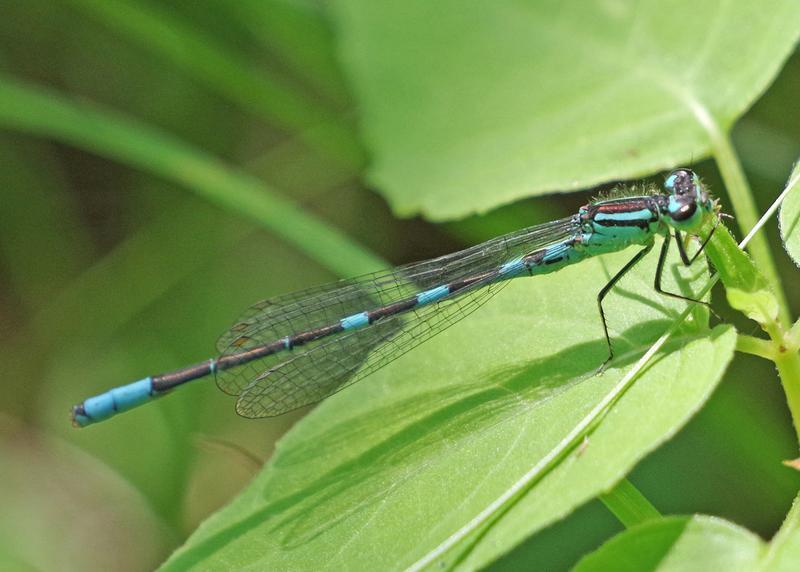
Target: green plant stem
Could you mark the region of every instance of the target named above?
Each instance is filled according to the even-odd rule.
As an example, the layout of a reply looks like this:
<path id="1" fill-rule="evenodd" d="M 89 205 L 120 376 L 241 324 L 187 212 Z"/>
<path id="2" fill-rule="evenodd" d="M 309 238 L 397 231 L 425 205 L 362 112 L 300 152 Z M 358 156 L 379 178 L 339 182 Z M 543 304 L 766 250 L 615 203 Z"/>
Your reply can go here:
<path id="1" fill-rule="evenodd" d="M 741 352 L 751 354 L 772 361 L 775 359 L 775 354 L 774 345 L 771 341 L 743 334 L 737 334 L 736 350 Z"/>
<path id="2" fill-rule="evenodd" d="M 763 318 L 759 322 L 762 328 L 769 336 L 774 349 L 774 355 L 773 360 L 776 364 L 793 421 L 799 444 L 800 444 L 800 352 L 800 346 L 793 334 L 796 333 L 797 323 L 788 331 L 779 320 L 771 317 L 771 313 L 762 310 L 760 313 Z M 739 249 L 744 249 L 750 241 L 763 237 L 759 232 L 776 211 L 781 202 L 787 195 L 788 186 L 753 226 L 751 230 L 739 245 Z M 779 309 L 787 310 L 783 301 L 784 306 L 779 306 L 782 299 L 778 298 Z M 778 297 L 776 292 L 772 292 L 772 296 Z"/>
<path id="3" fill-rule="evenodd" d="M 800 444 L 800 355 L 796 347 L 791 348 L 781 345 L 774 360 L 777 367 L 778 371 L 792 417 L 798 440 Z"/>
<path id="4" fill-rule="evenodd" d="M 773 350 L 773 355 L 772 359 L 776 365 L 781 383 L 784 391 L 798 440 L 800 445 L 800 357 L 797 346 L 790 343 L 789 338 L 777 322 L 773 321 L 762 325 L 770 337 Z"/>
<path id="5" fill-rule="evenodd" d="M 627 479 L 623 479 L 613 488 L 599 497 L 603 503 L 626 528 L 634 526 L 650 520 L 662 518 L 661 514 L 637 488 Z"/>
<path id="6" fill-rule="evenodd" d="M 189 189 L 212 202 L 257 222 L 292 244 L 312 259 L 337 274 L 345 276 L 366 273 L 386 264 L 350 239 L 346 234 L 318 219 L 253 176 L 228 166 L 216 158 L 190 146 L 167 133 L 140 124 L 119 114 L 93 106 L 71 102 L 55 93 L 22 83 L 0 73 L 0 126 L 57 140 L 140 169 Z"/>
<path id="7" fill-rule="evenodd" d="M 746 233 L 757 224 L 759 217 L 757 208 L 739 160 L 731 141 L 729 134 L 717 130 L 711 132 L 712 151 L 734 208 L 739 228 Z M 788 305 L 765 234 L 761 233 L 753 237 L 749 245 L 750 254 L 771 286 L 779 304 L 779 320 L 784 327 L 788 327 L 791 322 Z"/>

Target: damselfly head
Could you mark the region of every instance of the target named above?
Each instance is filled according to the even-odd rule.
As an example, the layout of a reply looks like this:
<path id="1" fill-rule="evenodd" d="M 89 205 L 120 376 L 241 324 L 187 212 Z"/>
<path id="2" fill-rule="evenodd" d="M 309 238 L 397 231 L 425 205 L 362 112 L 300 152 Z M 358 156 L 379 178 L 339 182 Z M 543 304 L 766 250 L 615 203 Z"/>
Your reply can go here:
<path id="1" fill-rule="evenodd" d="M 689 169 L 682 168 L 674 171 L 665 179 L 664 188 L 669 194 L 669 199 L 664 213 L 672 225 L 677 228 L 687 230 L 699 228 L 706 214 L 714 214 L 720 210 L 717 201 L 712 198 L 696 173 Z"/>
<path id="2" fill-rule="evenodd" d="M 671 194 L 677 197 L 685 198 L 699 199 L 704 203 L 708 195 L 703 185 L 696 173 L 689 169 L 678 169 L 671 172 L 664 184 L 665 189 Z"/>

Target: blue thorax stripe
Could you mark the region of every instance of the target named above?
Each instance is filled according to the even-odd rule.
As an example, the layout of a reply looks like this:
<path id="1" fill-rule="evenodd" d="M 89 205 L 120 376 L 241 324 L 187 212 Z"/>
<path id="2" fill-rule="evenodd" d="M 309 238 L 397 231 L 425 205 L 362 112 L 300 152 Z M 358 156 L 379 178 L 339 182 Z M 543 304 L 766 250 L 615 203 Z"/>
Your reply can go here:
<path id="1" fill-rule="evenodd" d="M 647 208 L 634 211 L 609 213 L 599 212 L 594 215 L 594 221 L 600 222 L 607 221 L 624 221 L 649 220 L 653 217 L 653 213 L 650 209 Z"/>

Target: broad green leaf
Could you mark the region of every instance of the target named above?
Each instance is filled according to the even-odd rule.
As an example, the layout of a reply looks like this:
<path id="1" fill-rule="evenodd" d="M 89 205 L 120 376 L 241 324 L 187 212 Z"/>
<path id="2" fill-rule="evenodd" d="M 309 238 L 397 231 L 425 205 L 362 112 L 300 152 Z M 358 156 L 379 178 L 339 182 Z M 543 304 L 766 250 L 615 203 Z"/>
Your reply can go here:
<path id="1" fill-rule="evenodd" d="M 761 2 L 640 2 L 629 0 L 613 2 L 511 1 L 497 2 L 412 0 L 388 4 L 366 0 L 341 0 L 333 5 L 341 43 L 341 56 L 359 104 L 364 137 L 373 160 L 367 176 L 403 216 L 419 213 L 434 219 L 453 218 L 487 210 L 523 197 L 586 187 L 609 180 L 637 177 L 709 154 L 711 138 L 728 129 L 772 81 L 800 35 L 800 4 L 792 0 Z"/>
<path id="2" fill-rule="evenodd" d="M 619 572 L 627 572 L 707 570 L 716 570 L 749 572 L 756 569 L 765 544 L 754 534 L 722 519 L 706 516 L 672 517 L 646 523 L 627 530 L 614 537 L 596 551 L 582 559 L 575 568 L 573 572 L 596 572 L 613 570 Z"/>
<path id="3" fill-rule="evenodd" d="M 789 190 L 780 210 L 779 221 L 782 238 L 787 251 L 797 265 L 800 266 L 800 163 L 798 163 L 794 169 L 787 185 Z"/>
<path id="4" fill-rule="evenodd" d="M 724 224 L 720 224 L 706 247 L 706 253 L 719 273 L 726 290 L 727 299 L 732 307 L 743 312 L 750 318 L 762 324 L 772 323 L 776 320 L 778 313 L 778 303 L 768 283 L 747 253 L 741 250 Z"/>
<path id="5" fill-rule="evenodd" d="M 164 566 L 165 571 L 192 567 L 253 567 L 263 569 L 404 569 L 430 553 L 493 502 L 552 450 L 605 395 L 649 345 L 667 328 L 684 304 L 657 296 L 651 287 L 656 255 L 649 256 L 608 298 L 607 307 L 618 359 L 603 376 L 594 375 L 606 352 L 595 302 L 596 293 L 633 253 L 625 252 L 589 261 L 549 276 L 514 281 L 471 316 L 364 381 L 325 401 L 282 439 L 272 460 L 239 498 L 208 520 Z M 665 353 L 656 358 L 575 454 L 570 455 L 537 482 L 474 546 L 460 545 L 444 556 L 448 565 L 458 556 L 466 568 L 481 567 L 616 483 L 647 453 L 674 434 L 706 401 L 733 354 L 734 332 L 727 326 L 708 331 L 703 310 L 688 321 Z M 707 279 L 703 268 L 669 267 L 670 287 L 677 289 L 676 274 L 695 279 L 682 285 L 696 289 Z"/>

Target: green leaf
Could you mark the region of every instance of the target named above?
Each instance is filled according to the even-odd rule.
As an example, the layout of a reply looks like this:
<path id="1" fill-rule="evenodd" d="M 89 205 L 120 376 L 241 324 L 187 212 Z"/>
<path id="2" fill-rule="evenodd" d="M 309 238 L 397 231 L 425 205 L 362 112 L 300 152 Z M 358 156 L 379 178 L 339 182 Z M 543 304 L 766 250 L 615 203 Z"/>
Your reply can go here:
<path id="1" fill-rule="evenodd" d="M 779 221 L 781 233 L 785 248 L 796 264 L 800 267 L 800 163 L 796 164 L 789 181 L 787 185 L 788 193 L 780 209 Z"/>
<path id="2" fill-rule="evenodd" d="M 557 447 L 569 432 L 603 399 L 655 338 L 662 334 L 685 304 L 653 294 L 652 279 L 656 256 L 651 255 L 608 296 L 606 305 L 618 358 L 603 376 L 594 375 L 606 352 L 595 300 L 596 293 L 633 253 L 623 252 L 531 280 L 517 279 L 470 317 L 359 384 L 332 397 L 301 421 L 279 444 L 274 458 L 239 498 L 208 520 L 166 564 L 164 570 L 181 570 L 193 565 L 285 569 L 347 568 L 352 569 L 404 569 L 428 555 L 503 494 Z M 445 554 L 445 565 L 459 558 L 466 568 L 477 568 L 492 561 L 525 539 L 616 484 L 643 456 L 674 434 L 706 401 L 731 358 L 736 339 L 728 326 L 708 331 L 704 311 L 686 322 L 667 350 L 657 357 L 579 448 L 533 482 L 527 494 L 486 531 Z M 669 266 L 670 283 L 679 272 L 695 290 L 707 279 L 703 269 Z"/>
<path id="3" fill-rule="evenodd" d="M 587 187 L 608 180 L 637 177 L 708 154 L 711 135 L 727 130 L 767 87 L 793 49 L 800 32 L 800 4 L 792 0 L 774 0 L 766 3 L 673 1 L 669 2 L 482 2 L 413 0 L 389 4 L 363 0 L 342 0 L 334 4 L 343 61 L 361 108 L 364 137 L 373 160 L 368 177 L 401 215 L 420 213 L 435 219 L 460 217 L 528 196 Z"/>
<path id="4" fill-rule="evenodd" d="M 614 570 L 619 572 L 657 570 L 661 572 L 672 570 L 758 570 L 762 572 L 787 572 L 796 570 L 800 557 L 800 503 L 796 498 L 793 506 L 781 528 L 769 545 L 765 545 L 756 535 L 722 519 L 707 516 L 673 517 L 647 522 L 629 529 L 617 535 L 591 554 L 583 558 L 575 568 L 573 572 L 588 572 Z"/>
<path id="5" fill-rule="evenodd" d="M 716 570 L 749 572 L 755 570 L 764 547 L 762 541 L 754 534 L 722 519 L 706 516 L 669 517 L 667 519 L 648 522 L 620 533 L 594 552 L 581 560 L 573 572 L 596 572 L 612 570 L 619 572 L 644 572 L 654 570 L 661 572 L 695 570 Z"/>
<path id="6" fill-rule="evenodd" d="M 730 232 L 724 224 L 720 224 L 706 247 L 705 252 L 712 262 L 725 286 L 727 299 L 732 307 L 743 312 L 750 318 L 763 325 L 774 323 L 778 314 L 778 303 L 768 283 L 747 253 L 740 249 Z"/>

